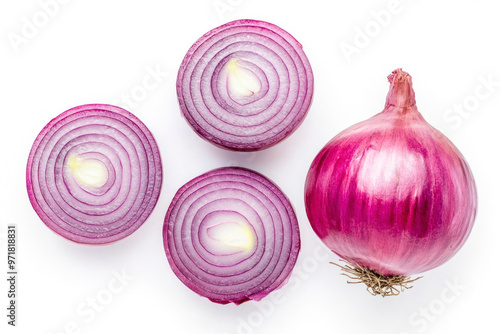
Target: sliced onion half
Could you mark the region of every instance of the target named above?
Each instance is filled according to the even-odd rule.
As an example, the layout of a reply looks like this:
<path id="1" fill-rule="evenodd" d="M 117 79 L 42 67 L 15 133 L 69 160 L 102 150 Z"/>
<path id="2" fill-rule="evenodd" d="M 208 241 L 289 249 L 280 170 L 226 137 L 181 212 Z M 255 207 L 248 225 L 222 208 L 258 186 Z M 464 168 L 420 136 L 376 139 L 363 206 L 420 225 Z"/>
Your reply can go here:
<path id="1" fill-rule="evenodd" d="M 173 271 L 184 284 L 192 290 L 214 302 L 224 304 L 232 302 L 238 304 L 251 300 L 259 300 L 286 283 L 295 264 L 300 247 L 299 229 L 295 213 L 288 199 L 276 185 L 262 175 L 247 169 L 230 167 L 213 170 L 190 181 L 179 189 L 172 202 L 166 215 L 163 232 L 164 244 L 168 260 Z"/>
<path id="2" fill-rule="evenodd" d="M 32 206 L 45 224 L 60 235 L 77 243 L 90 244 L 104 244 L 119 240 L 129 235 L 142 225 L 155 206 L 160 192 L 162 180 L 162 169 L 159 151 L 153 136 L 144 124 L 136 117 L 127 111 L 118 107 L 109 105 L 91 104 L 73 108 L 59 115 L 45 126 L 36 139 L 32 147 L 27 164 L 27 189 Z"/>
<path id="3" fill-rule="evenodd" d="M 177 81 L 177 93 L 182 113 L 194 130 L 203 138 L 223 148 L 242 151 L 251 151 L 265 149 L 281 141 L 293 132 L 302 122 L 310 106 L 313 93 L 313 76 L 311 67 L 300 43 L 284 30 L 270 23 L 253 20 L 238 20 L 223 25 L 212 30 L 200 38 L 188 51 L 179 69 Z"/>

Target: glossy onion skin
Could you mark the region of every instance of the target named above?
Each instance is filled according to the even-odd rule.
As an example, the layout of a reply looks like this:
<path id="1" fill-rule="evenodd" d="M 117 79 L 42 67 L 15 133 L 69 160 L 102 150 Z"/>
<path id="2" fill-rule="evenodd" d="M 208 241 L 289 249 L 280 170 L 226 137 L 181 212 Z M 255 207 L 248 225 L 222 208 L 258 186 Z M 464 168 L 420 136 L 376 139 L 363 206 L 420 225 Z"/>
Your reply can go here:
<path id="1" fill-rule="evenodd" d="M 477 197 L 474 179 L 467 163 L 462 155 L 449 139 L 426 122 L 417 110 L 410 75 L 397 69 L 389 78 L 391 85 L 384 111 L 343 131 L 332 139 L 319 153 L 314 160 L 307 175 L 305 190 L 306 211 L 312 227 L 321 240 L 336 254 L 347 261 L 375 271 L 385 276 L 396 275 L 407 276 L 432 269 L 446 262 L 462 247 L 471 232 L 477 208 Z"/>
<path id="2" fill-rule="evenodd" d="M 284 30 L 270 23 L 256 20 L 236 20 L 218 27 L 208 32 L 192 45 L 182 62 L 177 76 L 177 94 L 182 114 L 198 135 L 219 147 L 231 150 L 244 151 L 262 150 L 276 144 L 291 134 L 301 124 L 307 113 L 311 103 L 313 92 L 313 76 L 311 67 L 300 43 Z M 237 62 L 245 72 L 256 78 L 260 85 L 260 90 L 248 96 L 235 96 L 231 94 L 228 72 L 228 63 Z"/>
<path id="3" fill-rule="evenodd" d="M 153 136 L 147 128 L 137 117 L 125 110 L 116 106 L 100 104 L 89 104 L 80 106 L 67 110 L 49 122 L 42 130 L 35 140 L 28 159 L 26 175 L 28 196 L 34 209 L 45 224 L 61 236 L 77 243 L 88 244 L 105 244 L 121 240 L 139 228 L 155 207 L 161 189 L 162 177 L 162 167 L 159 151 Z M 101 184 L 90 185 L 80 180 L 72 169 L 72 159 L 76 159 L 76 163 L 90 163 L 101 167 L 107 173 Z"/>
<path id="4" fill-rule="evenodd" d="M 248 169 L 233 167 L 226 167 L 213 170 L 195 178 L 180 188 L 174 197 L 166 215 L 163 230 L 164 245 L 169 264 L 176 275 L 188 288 L 216 303 L 224 304 L 231 303 L 240 304 L 249 300 L 260 300 L 286 283 L 296 262 L 300 246 L 300 238 L 297 218 L 289 200 L 275 184 L 262 175 Z M 223 246 L 212 239 L 209 229 L 237 221 L 244 221 L 252 237 L 247 249 L 234 248 Z"/>

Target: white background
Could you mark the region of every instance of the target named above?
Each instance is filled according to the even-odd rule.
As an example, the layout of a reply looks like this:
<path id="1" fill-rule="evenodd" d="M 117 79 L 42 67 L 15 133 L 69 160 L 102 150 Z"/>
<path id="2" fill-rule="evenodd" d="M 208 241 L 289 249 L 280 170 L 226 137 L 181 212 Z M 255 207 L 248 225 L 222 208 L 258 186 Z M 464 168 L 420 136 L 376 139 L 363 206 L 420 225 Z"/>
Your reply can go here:
<path id="1" fill-rule="evenodd" d="M 354 1 L 230 0 L 166 1 L 72 0 L 64 4 L 48 0 L 0 1 L 0 92 L 1 100 L 0 163 L 1 278 L 6 274 L 6 224 L 18 224 L 18 327 L 13 329 L 6 325 L 7 286 L 4 277 L 0 285 L 1 327 L 20 333 L 250 333 L 467 333 L 497 330 L 500 240 L 499 189 L 500 59 L 498 1 L 462 1 L 400 0 Z M 451 261 L 427 274 L 399 297 L 383 298 L 370 296 L 360 285 L 349 285 L 330 262 L 339 260 L 332 255 L 326 256 L 306 217 L 303 200 L 303 186 L 308 167 L 319 149 L 339 131 L 382 110 L 389 85 L 385 77 L 398 66 L 412 74 L 419 109 L 428 121 L 447 135 L 460 148 L 475 174 L 479 195 L 479 212 L 469 241 Z M 132 236 L 109 246 L 91 247 L 71 243 L 45 227 L 31 207 L 25 188 L 25 166 L 30 147 L 39 131 L 51 119 L 71 107 L 88 103 L 115 103 L 126 107 L 143 121 L 155 136 L 163 159 L 164 183 L 159 201 L 151 217 Z M 188 290 L 173 274 L 164 255 L 161 233 L 164 215 L 176 190 L 190 179 L 213 168 L 235 164 L 255 169 L 275 181 L 291 199 L 299 218 L 303 245 L 292 280 L 282 291 L 279 301 L 271 297 L 260 303 L 249 302 L 239 306 L 214 304 Z M 315 72 L 314 102 L 304 123 L 290 138 L 266 151 L 246 154 L 224 151 L 200 139 L 180 116 L 175 89 L 176 72 L 187 49 L 200 35 L 221 24 L 238 18 L 253 18 L 273 22 L 293 34 L 302 44 Z M 145 90 L 142 86 L 152 71 L 158 73 L 155 87 Z M 120 284 L 114 277 L 117 271 L 133 277 Z M 349 44 L 358 52 L 347 58 L 341 49 Z M 92 299 L 101 300 L 98 313 L 89 306 Z M 44 14 L 43 3 L 50 3 L 51 16 Z M 132 95 L 132 103 L 123 101 L 124 94 Z M 369 37 L 363 39 L 360 32 L 368 30 Z M 461 105 L 464 114 L 453 111 Z"/>

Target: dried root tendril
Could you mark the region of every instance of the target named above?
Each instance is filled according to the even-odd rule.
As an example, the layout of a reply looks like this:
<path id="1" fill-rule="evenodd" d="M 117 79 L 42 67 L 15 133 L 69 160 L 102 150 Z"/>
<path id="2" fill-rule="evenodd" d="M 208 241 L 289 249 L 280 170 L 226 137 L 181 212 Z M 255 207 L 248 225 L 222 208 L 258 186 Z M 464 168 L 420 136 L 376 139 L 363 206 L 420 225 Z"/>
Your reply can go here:
<path id="1" fill-rule="evenodd" d="M 348 284 L 357 284 L 362 283 L 366 284 L 368 292 L 374 296 L 381 295 L 382 297 L 399 295 L 403 290 L 413 288 L 407 284 L 409 284 L 421 278 L 421 276 L 411 280 L 411 277 L 401 276 L 385 276 L 380 274 L 375 271 L 365 268 L 356 264 L 352 265 L 345 261 L 343 261 L 349 264 L 341 265 L 331 262 L 330 263 L 340 267 L 343 272 L 340 274 L 346 276 L 353 281 L 347 281 Z"/>

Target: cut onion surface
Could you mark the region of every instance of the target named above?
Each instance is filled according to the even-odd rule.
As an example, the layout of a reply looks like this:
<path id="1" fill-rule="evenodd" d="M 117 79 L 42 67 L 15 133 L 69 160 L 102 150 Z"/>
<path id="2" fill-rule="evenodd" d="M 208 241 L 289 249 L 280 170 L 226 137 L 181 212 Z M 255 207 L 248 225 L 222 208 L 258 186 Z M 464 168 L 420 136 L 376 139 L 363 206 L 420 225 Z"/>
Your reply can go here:
<path id="1" fill-rule="evenodd" d="M 116 106 L 97 104 L 90 104 L 73 108 L 64 112 L 48 123 L 39 134 L 32 147 L 27 164 L 27 187 L 29 198 L 34 209 L 45 224 L 61 236 L 78 243 L 87 244 L 101 244 L 110 243 L 122 239 L 138 229 L 151 213 L 157 201 L 161 189 L 162 177 L 162 169 L 159 151 L 153 136 L 147 128 L 137 117 L 125 110 Z"/>
<path id="2" fill-rule="evenodd" d="M 267 148 L 279 142 L 291 134 L 301 123 L 306 115 L 311 103 L 313 92 L 313 76 L 311 67 L 300 43 L 284 30 L 270 23 L 254 20 L 237 20 L 223 25 L 212 30 L 200 38 L 188 51 L 179 69 L 177 80 L 177 93 L 182 113 L 194 130 L 203 138 L 222 148 L 241 151 L 253 151 Z"/>
<path id="3" fill-rule="evenodd" d="M 232 167 L 227 167 L 210 171 L 190 181 L 178 190 L 167 212 L 163 230 L 164 246 L 170 266 L 179 279 L 190 289 L 214 302 L 224 304 L 231 303 L 240 304 L 249 300 L 260 300 L 273 291 L 283 286 L 288 280 L 295 264 L 300 247 L 300 237 L 297 219 L 289 200 L 278 187 L 264 176 L 248 169 Z"/>

